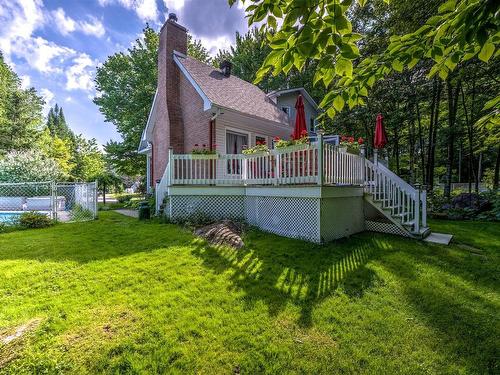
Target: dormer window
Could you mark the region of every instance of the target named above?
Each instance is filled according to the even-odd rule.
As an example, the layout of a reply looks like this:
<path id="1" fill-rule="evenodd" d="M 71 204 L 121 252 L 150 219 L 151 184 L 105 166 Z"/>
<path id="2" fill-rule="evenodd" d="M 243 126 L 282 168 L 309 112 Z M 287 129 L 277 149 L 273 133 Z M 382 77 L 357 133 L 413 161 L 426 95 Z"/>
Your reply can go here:
<path id="1" fill-rule="evenodd" d="M 289 117 L 291 113 L 291 107 L 289 106 L 282 106 L 281 108 L 283 112 L 285 112 Z"/>

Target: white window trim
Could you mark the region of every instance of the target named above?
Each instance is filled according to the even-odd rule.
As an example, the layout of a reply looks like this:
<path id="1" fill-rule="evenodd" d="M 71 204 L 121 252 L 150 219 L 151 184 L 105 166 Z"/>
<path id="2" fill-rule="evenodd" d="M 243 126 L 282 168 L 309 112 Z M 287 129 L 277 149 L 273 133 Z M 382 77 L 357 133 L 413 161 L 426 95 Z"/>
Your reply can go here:
<path id="1" fill-rule="evenodd" d="M 253 139 L 254 143 L 252 146 L 256 146 L 257 142 L 256 138 L 258 137 L 263 138 L 265 139 L 266 145 L 269 145 L 269 136 L 263 135 L 264 134 L 254 133 Z"/>
<path id="2" fill-rule="evenodd" d="M 227 154 L 227 134 L 228 132 L 233 133 L 235 133 L 248 136 L 247 137 L 248 143 L 251 143 L 252 139 L 251 136 L 251 132 L 246 131 L 241 129 L 230 127 L 225 126 L 224 137 L 224 146 L 223 148 L 224 154 Z M 247 144 L 247 147 L 251 147 L 251 145 Z"/>
<path id="3" fill-rule="evenodd" d="M 280 107 L 282 111 L 288 115 L 289 116 L 291 116 L 291 106 L 281 105 Z M 283 111 L 284 108 L 287 108 L 287 112 Z"/>

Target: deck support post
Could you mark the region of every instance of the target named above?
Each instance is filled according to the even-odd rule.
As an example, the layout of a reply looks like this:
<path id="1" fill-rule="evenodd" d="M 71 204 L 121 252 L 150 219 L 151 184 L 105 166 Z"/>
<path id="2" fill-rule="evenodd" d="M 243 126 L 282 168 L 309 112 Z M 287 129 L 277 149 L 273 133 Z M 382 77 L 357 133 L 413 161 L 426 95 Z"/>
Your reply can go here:
<path id="1" fill-rule="evenodd" d="M 173 185 L 174 171 L 174 165 L 173 151 L 173 147 L 169 147 L 168 152 L 168 160 L 167 164 L 168 172 L 168 182 L 167 186 L 171 186 Z"/>
<path id="2" fill-rule="evenodd" d="M 323 187 L 324 183 L 324 158 L 323 131 L 319 130 L 318 131 L 318 149 L 317 147 L 318 153 L 318 185 Z"/>
<path id="3" fill-rule="evenodd" d="M 416 233 L 419 233 L 420 229 L 420 213 L 421 193 L 421 189 L 419 183 L 415 185 L 416 190 L 415 195 L 416 193 L 416 196 L 414 200 L 415 202 L 415 215 L 414 222 L 415 220 L 414 228 Z"/>
<path id="4" fill-rule="evenodd" d="M 366 153 L 366 148 L 364 144 L 363 143 L 360 147 L 361 165 L 361 185 L 365 186 L 366 176 L 366 165 L 365 161 Z"/>

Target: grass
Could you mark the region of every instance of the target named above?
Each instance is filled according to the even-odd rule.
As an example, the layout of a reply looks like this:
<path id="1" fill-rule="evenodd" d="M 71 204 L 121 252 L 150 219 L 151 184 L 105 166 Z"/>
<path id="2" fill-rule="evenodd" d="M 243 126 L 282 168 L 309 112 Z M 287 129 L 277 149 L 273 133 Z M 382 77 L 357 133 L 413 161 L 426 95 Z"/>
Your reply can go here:
<path id="1" fill-rule="evenodd" d="M 246 249 L 211 248 L 181 227 L 156 223 L 141 223 L 113 212 L 101 212 L 99 221 L 58 225 L 45 229 L 0 234 L 0 339 L 23 325 L 26 330 L 22 337 L 0 347 L 0 373 L 212 373 L 216 374 L 299 373 L 450 373 L 499 373 L 499 263 L 500 225 L 495 223 L 459 222 L 432 222 L 434 229 L 456 234 L 458 242 L 448 247 L 384 235 L 364 233 L 322 247 L 251 230 L 245 237 Z"/>

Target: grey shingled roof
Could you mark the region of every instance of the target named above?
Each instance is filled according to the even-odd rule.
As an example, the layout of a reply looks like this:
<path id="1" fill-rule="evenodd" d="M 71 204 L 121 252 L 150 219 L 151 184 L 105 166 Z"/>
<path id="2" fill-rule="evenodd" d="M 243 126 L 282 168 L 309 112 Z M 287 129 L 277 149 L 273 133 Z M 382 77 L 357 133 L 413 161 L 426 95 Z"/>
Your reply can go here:
<path id="1" fill-rule="evenodd" d="M 246 114 L 286 125 L 288 125 L 288 117 L 260 88 L 233 75 L 226 77 L 217 69 L 190 57 L 182 56 L 176 54 L 177 59 L 187 71 L 191 77 L 203 92 L 214 105 L 233 110 Z"/>

